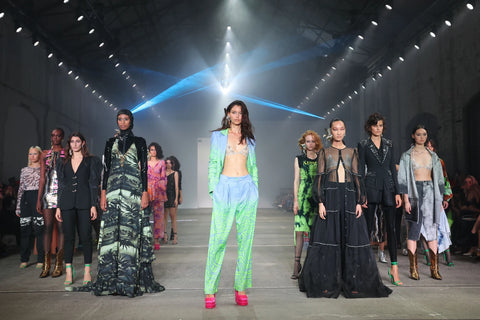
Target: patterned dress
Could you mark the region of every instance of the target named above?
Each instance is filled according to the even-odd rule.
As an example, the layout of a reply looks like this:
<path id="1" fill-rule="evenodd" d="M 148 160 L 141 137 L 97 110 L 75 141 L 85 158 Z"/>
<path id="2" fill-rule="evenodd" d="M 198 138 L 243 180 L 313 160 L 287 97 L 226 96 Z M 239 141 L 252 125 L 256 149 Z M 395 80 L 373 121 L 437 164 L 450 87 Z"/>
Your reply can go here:
<path id="1" fill-rule="evenodd" d="M 164 203 L 167 199 L 166 192 L 166 166 L 164 160 L 159 160 L 153 167 L 148 164 L 148 190 L 150 202 L 150 207 L 152 211 L 154 219 L 154 238 L 156 239 L 164 237 Z"/>
<path id="2" fill-rule="evenodd" d="M 300 184 L 298 190 L 298 197 L 299 208 L 298 212 L 295 216 L 294 230 L 297 231 L 310 232 L 310 229 L 313 223 L 316 211 L 316 206 L 312 196 L 312 185 L 317 172 L 317 159 L 310 159 L 305 155 L 298 155 L 297 159 L 300 170 Z"/>
<path id="3" fill-rule="evenodd" d="M 119 149 L 118 139 L 114 140 L 111 152 L 110 167 L 106 191 L 107 203 L 108 207 L 102 218 L 99 243 L 98 262 L 98 273 L 96 282 L 93 286 L 93 291 L 95 295 L 117 294 L 132 297 L 141 295 L 145 292 L 149 293 L 163 291 L 164 287 L 159 284 L 154 280 L 151 263 L 154 259 L 152 230 L 149 221 L 149 210 L 141 210 L 142 185 L 136 141 L 132 143 L 126 152 L 122 154 Z M 140 148 L 146 143 L 144 139 L 131 136 L 126 138 L 138 139 L 142 142 Z"/>

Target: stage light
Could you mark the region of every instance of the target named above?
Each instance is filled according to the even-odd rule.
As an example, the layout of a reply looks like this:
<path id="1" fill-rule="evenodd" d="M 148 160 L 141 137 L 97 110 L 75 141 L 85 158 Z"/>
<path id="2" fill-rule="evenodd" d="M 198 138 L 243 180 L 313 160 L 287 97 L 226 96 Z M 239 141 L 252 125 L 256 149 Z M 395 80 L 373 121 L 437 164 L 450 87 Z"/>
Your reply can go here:
<path id="1" fill-rule="evenodd" d="M 391 10 L 394 8 L 389 4 L 385 4 L 386 9 Z"/>
<path id="2" fill-rule="evenodd" d="M 114 104 L 110 103 L 109 106 L 112 107 L 113 105 Z"/>
<path id="3" fill-rule="evenodd" d="M 85 17 L 81 14 L 77 17 L 77 21 L 82 21 L 84 18 Z"/>
<path id="4" fill-rule="evenodd" d="M 33 44 L 34 47 L 38 46 L 40 44 L 39 40 L 36 40 Z"/>
<path id="5" fill-rule="evenodd" d="M 231 26 L 227 26 L 227 30 L 231 31 L 229 30 L 231 30 Z"/>
<path id="6" fill-rule="evenodd" d="M 323 82 L 327 81 L 323 78 L 320 80 Z"/>
<path id="7" fill-rule="evenodd" d="M 371 23 L 372 25 L 377 26 L 378 26 L 378 23 L 374 20 L 372 20 Z"/>
<path id="8" fill-rule="evenodd" d="M 351 46 L 348 47 L 348 48 L 353 51 L 355 49 Z"/>
<path id="9" fill-rule="evenodd" d="M 414 47 L 415 49 L 420 50 L 420 46 L 417 44 L 415 44 Z"/>
<path id="10" fill-rule="evenodd" d="M 88 82 L 87 85 L 86 83 L 84 87 L 86 88 L 90 87 L 89 86 Z"/>
<path id="11" fill-rule="evenodd" d="M 119 67 L 120 63 L 117 62 L 115 65 L 116 68 Z"/>
<path id="12" fill-rule="evenodd" d="M 364 37 L 362 35 L 358 35 L 358 38 L 362 40 L 364 40 Z"/>
<path id="13" fill-rule="evenodd" d="M 398 59 L 402 62 L 404 62 L 405 61 L 403 57 L 401 55 Z"/>
<path id="14" fill-rule="evenodd" d="M 128 74 L 126 78 L 127 80 L 131 78 L 130 77 Z"/>
<path id="15" fill-rule="evenodd" d="M 392 70 L 391 66 L 387 65 L 387 67 L 386 68 L 391 71 Z"/>
<path id="16" fill-rule="evenodd" d="M 97 90 L 92 90 L 92 94 L 94 94 L 96 91 Z"/>
<path id="17" fill-rule="evenodd" d="M 471 3 L 467 3 L 466 6 L 469 10 L 473 10 L 474 8 L 474 7 Z"/>
<path id="18" fill-rule="evenodd" d="M 446 21 L 444 22 L 446 26 L 450 27 L 452 25 L 451 21 L 447 19 L 448 20 L 444 20 Z"/>
<path id="19" fill-rule="evenodd" d="M 326 74 L 329 78 L 331 76 L 330 73 L 326 73 Z"/>
<path id="20" fill-rule="evenodd" d="M 76 80 L 80 79 L 79 78 L 78 74 L 77 77 L 76 75 L 74 79 Z"/>
<path id="21" fill-rule="evenodd" d="M 126 71 L 124 71 L 123 70 L 122 75 L 125 75 L 126 73 Z"/>
<path id="22" fill-rule="evenodd" d="M 101 99 L 102 97 L 102 95 L 99 95 L 98 98 Z"/>
<path id="23" fill-rule="evenodd" d="M 230 46 L 230 42 L 228 40 L 226 43 L 226 46 Z"/>
<path id="24" fill-rule="evenodd" d="M 63 63 L 61 60 L 58 64 L 58 67 L 60 67 L 64 64 Z"/>
<path id="25" fill-rule="evenodd" d="M 68 0 L 64 0 L 63 3 L 66 4 L 70 1 Z"/>
<path id="26" fill-rule="evenodd" d="M 372 80 L 375 81 L 376 81 L 376 79 L 373 75 L 372 77 Z"/>
<path id="27" fill-rule="evenodd" d="M 432 31 L 429 33 L 432 38 L 435 38 L 436 36 L 436 34 Z"/>
<path id="28" fill-rule="evenodd" d="M 132 86 L 132 87 L 136 87 L 136 86 L 135 82 Z"/>
<path id="29" fill-rule="evenodd" d="M 91 34 L 93 34 L 95 32 L 95 28 L 91 28 L 88 33 Z"/>
<path id="30" fill-rule="evenodd" d="M 112 54 L 111 54 L 107 57 L 110 59 L 112 59 L 114 55 Z"/>
<path id="31" fill-rule="evenodd" d="M 70 69 L 67 74 L 70 75 L 73 73 L 72 69 L 71 71 Z"/>
<path id="32" fill-rule="evenodd" d="M 354 94 L 357 95 L 358 95 L 358 93 L 355 89 L 354 91 Z"/>
<path id="33" fill-rule="evenodd" d="M 5 13 L 4 12 L 0 12 L 0 19 L 4 17 Z"/>
<path id="34" fill-rule="evenodd" d="M 352 100 L 352 96 L 350 95 L 348 95 L 348 97 L 351 101 Z"/>
<path id="35" fill-rule="evenodd" d="M 365 91 L 366 87 L 364 84 L 363 84 L 361 85 L 362 89 L 364 89 Z"/>
<path id="36" fill-rule="evenodd" d="M 49 59 L 53 57 L 53 53 L 51 51 L 47 56 Z"/>
<path id="37" fill-rule="evenodd" d="M 342 99 L 340 102 L 343 106 L 345 103 Z"/>
<path id="38" fill-rule="evenodd" d="M 336 70 L 336 67 L 334 66 L 331 67 L 332 70 Z"/>
<path id="39" fill-rule="evenodd" d="M 104 42 L 101 42 L 99 45 L 100 48 L 104 46 Z"/>
<path id="40" fill-rule="evenodd" d="M 376 74 L 380 77 L 382 77 L 384 76 L 380 73 Z"/>
<path id="41" fill-rule="evenodd" d="M 19 33 L 24 29 L 20 26 L 18 26 L 16 29 L 16 33 Z"/>

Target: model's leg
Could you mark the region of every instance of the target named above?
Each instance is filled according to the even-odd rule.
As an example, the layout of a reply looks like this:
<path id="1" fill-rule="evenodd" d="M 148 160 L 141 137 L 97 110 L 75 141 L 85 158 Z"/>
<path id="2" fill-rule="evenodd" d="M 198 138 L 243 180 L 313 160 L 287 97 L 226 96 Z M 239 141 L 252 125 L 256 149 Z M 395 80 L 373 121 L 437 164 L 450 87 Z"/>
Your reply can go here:
<path id="1" fill-rule="evenodd" d="M 53 210 L 51 209 L 43 209 L 44 226 L 45 224 L 43 242 L 45 255 L 44 258 L 44 266 L 41 274 L 40 275 L 41 278 L 45 278 L 49 275 L 51 264 L 51 245 L 54 219 Z"/>
<path id="2" fill-rule="evenodd" d="M 27 212 L 23 212 L 27 210 L 22 210 L 20 214 L 20 259 L 21 263 L 20 267 L 25 268 L 29 259 L 31 253 L 32 237 L 32 230 L 33 232 L 32 223 L 32 218 Z"/>
<path id="3" fill-rule="evenodd" d="M 168 225 L 168 216 L 170 213 L 170 208 L 165 208 L 164 217 L 164 243 L 167 243 L 168 241 L 167 227 Z"/>
<path id="4" fill-rule="evenodd" d="M 84 261 L 84 266 L 85 264 L 83 283 L 86 284 L 91 281 L 90 267 L 92 262 L 92 238 L 91 234 L 92 230 L 91 224 L 90 211 L 88 208 L 83 210 L 77 210 L 78 216 L 78 231 L 81 243 L 83 247 Z"/>
<path id="5" fill-rule="evenodd" d="M 77 213 L 74 209 L 72 210 L 63 210 L 61 211 L 63 223 L 62 224 L 62 229 L 64 236 L 65 247 L 64 252 L 65 252 L 66 274 L 64 284 L 69 285 L 73 283 L 73 267 L 72 269 L 73 254 L 75 242 L 75 228 L 77 217 Z M 58 260 L 58 253 L 57 255 L 57 262 Z"/>
<path id="6" fill-rule="evenodd" d="M 301 270 L 301 258 L 304 241 L 304 231 L 295 231 L 295 255 L 294 262 L 293 275 L 292 273 L 291 279 L 295 280 L 298 279 L 299 274 Z"/>
<path id="7" fill-rule="evenodd" d="M 172 244 L 177 244 L 177 209 L 176 207 L 172 207 L 170 210 L 171 223 L 172 227 L 172 236 L 173 234 Z"/>
<path id="8" fill-rule="evenodd" d="M 430 254 L 430 263 L 431 277 L 434 279 L 438 280 L 442 280 L 442 277 L 439 272 L 438 259 L 438 244 L 437 240 L 432 240 L 434 241 L 428 241 L 428 245 L 430 249 L 431 253 Z"/>
<path id="9" fill-rule="evenodd" d="M 367 229 L 369 238 L 371 238 L 371 236 L 375 220 L 375 215 L 377 204 L 375 203 L 368 203 L 368 206 L 366 210 L 365 211 L 365 217 L 367 225 Z"/>
<path id="10" fill-rule="evenodd" d="M 258 192 L 256 187 L 251 178 L 242 183 L 237 190 L 241 190 L 241 196 L 239 205 L 237 206 L 236 215 L 237 240 L 238 246 L 238 256 L 235 277 L 235 288 L 240 294 L 244 294 L 245 289 L 252 287 L 252 277 L 251 273 L 252 263 L 252 246 L 253 242 L 257 208 L 258 202 Z"/>
<path id="11" fill-rule="evenodd" d="M 220 185 L 221 181 L 216 188 L 214 193 L 209 244 L 205 275 L 205 284 L 204 291 L 206 295 L 214 295 L 217 291 L 221 269 L 225 252 L 226 243 L 232 226 L 235 214 L 234 209 L 229 206 L 230 202 L 228 198 L 229 190 L 221 190 L 228 188 L 228 185 Z"/>
<path id="12" fill-rule="evenodd" d="M 395 225 L 396 221 L 395 217 L 396 211 L 394 207 L 383 206 L 384 215 L 387 231 L 387 243 L 390 257 L 391 265 L 389 272 L 390 276 L 392 279 L 392 283 L 398 285 L 404 284 L 400 281 L 398 273 L 397 254 L 397 238 Z"/>

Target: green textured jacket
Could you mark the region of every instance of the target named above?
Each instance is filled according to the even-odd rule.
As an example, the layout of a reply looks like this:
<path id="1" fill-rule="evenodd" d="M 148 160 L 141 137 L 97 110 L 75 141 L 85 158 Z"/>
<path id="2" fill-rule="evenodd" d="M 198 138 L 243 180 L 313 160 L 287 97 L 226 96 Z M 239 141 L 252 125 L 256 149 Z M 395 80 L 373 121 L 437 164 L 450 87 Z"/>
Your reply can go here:
<path id="1" fill-rule="evenodd" d="M 228 138 L 228 129 L 212 132 L 211 141 L 211 145 L 209 161 L 208 173 L 209 187 L 208 185 L 210 197 L 212 197 L 213 192 L 219 181 L 223 168 Z M 256 164 L 255 147 L 255 142 L 247 139 L 248 149 L 249 151 L 247 159 L 247 170 L 258 189 L 258 172 Z"/>

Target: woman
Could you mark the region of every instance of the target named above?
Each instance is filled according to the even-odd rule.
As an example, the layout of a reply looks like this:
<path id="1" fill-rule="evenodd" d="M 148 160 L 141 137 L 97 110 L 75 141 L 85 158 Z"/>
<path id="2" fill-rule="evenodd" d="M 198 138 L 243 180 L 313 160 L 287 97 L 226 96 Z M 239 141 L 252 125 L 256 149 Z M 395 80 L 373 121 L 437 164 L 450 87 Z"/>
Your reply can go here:
<path id="1" fill-rule="evenodd" d="M 299 279 L 300 291 L 305 291 L 308 297 L 322 297 L 337 298 L 342 290 L 346 298 L 385 297 L 391 293 L 390 289 L 384 286 L 379 275 L 374 255 L 371 248 L 365 219 L 362 215 L 362 206 L 365 202 L 365 198 L 362 178 L 358 172 L 358 158 L 356 150 L 345 146 L 343 139 L 345 135 L 345 123 L 339 119 L 335 119 L 330 122 L 330 126 L 332 143 L 330 147 L 320 150 L 318 157 L 317 174 L 314 184 L 314 195 L 318 203 L 319 213 L 316 217 L 311 231 L 310 244 L 303 269 Z"/>
<path id="2" fill-rule="evenodd" d="M 159 239 L 164 239 L 164 231 L 165 227 L 164 222 L 164 203 L 166 200 L 166 167 L 165 162 L 163 159 L 163 152 L 161 146 L 155 142 L 149 144 L 148 177 L 148 190 L 150 203 L 150 207 L 153 212 L 154 224 L 154 250 L 160 250 L 160 244 Z"/>
<path id="3" fill-rule="evenodd" d="M 170 156 L 170 158 L 173 162 L 173 166 L 178 175 L 178 202 L 176 208 L 176 212 L 178 212 L 178 205 L 181 205 L 183 202 L 182 183 L 182 172 L 180 169 L 181 165 L 177 158 L 174 156 Z M 174 234 L 173 227 L 171 230 L 170 240 L 173 241 L 175 236 Z"/>
<path id="4" fill-rule="evenodd" d="M 294 270 L 291 279 L 296 280 L 301 270 L 301 266 L 300 262 L 302 253 L 305 232 L 309 233 L 314 219 L 316 206 L 312 197 L 312 186 L 317 170 L 317 153 L 323 147 L 320 138 L 316 132 L 311 130 L 306 130 L 302 135 L 298 142 L 302 154 L 296 157 L 294 161 L 294 202 L 293 206 L 294 218 L 295 244 L 295 253 Z"/>
<path id="5" fill-rule="evenodd" d="M 383 133 L 385 128 L 385 119 L 380 113 L 374 113 L 370 115 L 365 124 L 365 130 L 370 138 L 361 141 L 358 145 L 358 150 L 359 164 L 358 171 L 362 178 L 364 178 L 367 196 L 366 211 L 365 217 L 367 224 L 368 235 L 370 236 L 372 232 L 375 219 L 375 212 L 377 207 L 381 206 L 386 225 L 386 229 L 388 248 L 390 256 L 391 266 L 388 273 L 392 283 L 397 286 L 403 285 L 399 278 L 397 260 L 397 251 L 395 222 L 396 208 L 401 207 L 401 198 L 398 191 L 397 171 L 393 155 L 393 145 L 391 141 L 383 137 Z M 382 258 L 382 250 L 378 255 Z"/>
<path id="6" fill-rule="evenodd" d="M 42 215 L 36 211 L 36 204 L 38 197 L 38 191 L 40 179 L 40 160 L 42 151 L 40 147 L 36 146 L 31 146 L 28 152 L 28 166 L 21 169 L 20 181 L 17 199 L 16 214 L 20 219 L 20 268 L 26 268 L 34 243 L 34 239 L 36 239 L 36 246 L 38 251 L 36 269 L 43 268 L 44 260 L 43 236 L 44 226 L 44 221 Z"/>
<path id="7" fill-rule="evenodd" d="M 399 192 L 404 196 L 404 206 L 406 213 L 405 218 L 407 222 L 408 233 L 407 240 L 407 246 L 410 263 L 410 277 L 415 280 L 419 280 L 416 250 L 417 243 L 422 233 L 427 242 L 430 253 L 430 268 L 432 279 L 441 280 L 442 278 L 439 272 L 438 264 L 437 231 L 441 216 L 441 211 L 449 204 L 443 200 L 444 188 L 444 181 L 441 164 L 437 154 L 427 149 L 425 145 L 428 138 L 428 133 L 424 125 L 417 125 L 412 132 L 412 141 L 414 143 L 410 149 L 402 154 L 400 161 L 400 165 L 398 174 Z"/>
<path id="8" fill-rule="evenodd" d="M 91 222 L 97 218 L 97 213 L 96 208 L 98 188 L 100 180 L 100 164 L 99 160 L 89 154 L 84 136 L 78 132 L 73 132 L 68 139 L 66 149 L 66 156 L 63 161 L 59 161 L 56 166 L 58 177 L 58 206 L 56 210 L 56 219 L 62 223 L 64 237 L 65 239 L 65 254 L 66 276 L 64 283 L 65 287 L 73 284 L 75 273 L 72 263 L 74 250 L 76 229 L 78 231 L 79 237 L 82 244 L 84 259 L 84 270 L 83 285 L 91 283 L 92 243 L 92 231 Z"/>
<path id="9" fill-rule="evenodd" d="M 169 157 L 166 160 L 166 169 L 167 183 L 166 190 L 167 200 L 165 203 L 166 214 L 165 215 L 165 228 L 167 227 L 168 220 L 168 216 L 170 216 L 173 239 L 172 244 L 177 244 L 177 225 L 176 216 L 178 203 L 179 187 L 179 179 L 178 172 L 175 170 L 173 158 Z M 168 239 L 167 233 L 165 229 L 164 242 L 167 243 Z"/>
<path id="10" fill-rule="evenodd" d="M 51 141 L 52 145 L 50 150 L 44 150 L 42 154 L 40 172 L 40 176 L 39 189 L 36 208 L 39 213 L 43 215 L 45 225 L 43 245 L 44 244 L 45 260 L 43 269 L 39 278 L 45 278 L 49 275 L 51 264 L 51 254 L 53 227 L 55 221 L 54 217 L 57 206 L 58 200 L 57 194 L 58 190 L 58 184 L 56 168 L 56 163 L 66 156 L 62 144 L 64 136 L 64 131 L 60 128 L 55 128 L 51 134 Z M 60 221 L 56 221 L 57 241 L 57 249 L 55 266 L 51 277 L 58 277 L 63 274 L 64 237 L 62 225 Z"/>
<path id="11" fill-rule="evenodd" d="M 133 135 L 133 115 L 129 110 L 123 109 L 117 112 L 117 124 L 120 130 L 117 135 L 107 141 L 105 149 L 105 166 L 101 194 L 100 207 L 104 211 L 100 234 L 98 257 L 98 272 L 96 281 L 89 290 L 93 290 L 95 295 L 105 295 L 112 294 L 133 297 L 148 293 L 164 291 L 164 287 L 155 281 L 152 270 L 153 252 L 153 238 L 149 221 L 149 211 L 144 209 L 148 208 L 147 157 L 147 147 L 144 139 Z"/>
<path id="12" fill-rule="evenodd" d="M 209 178 L 209 193 L 213 200 L 212 217 L 207 261 L 205 275 L 205 308 L 215 308 L 215 293 L 217 292 L 227 239 L 234 219 L 236 223 L 238 250 L 238 256 L 235 277 L 235 300 L 238 305 L 244 306 L 248 305 L 248 298 L 244 290 L 252 286 L 251 266 L 252 246 L 258 201 L 258 176 L 255 153 L 255 140 L 246 105 L 243 101 L 235 100 L 225 110 L 225 115 L 222 120 L 222 126 L 212 132 L 210 157 L 208 174 Z"/>

